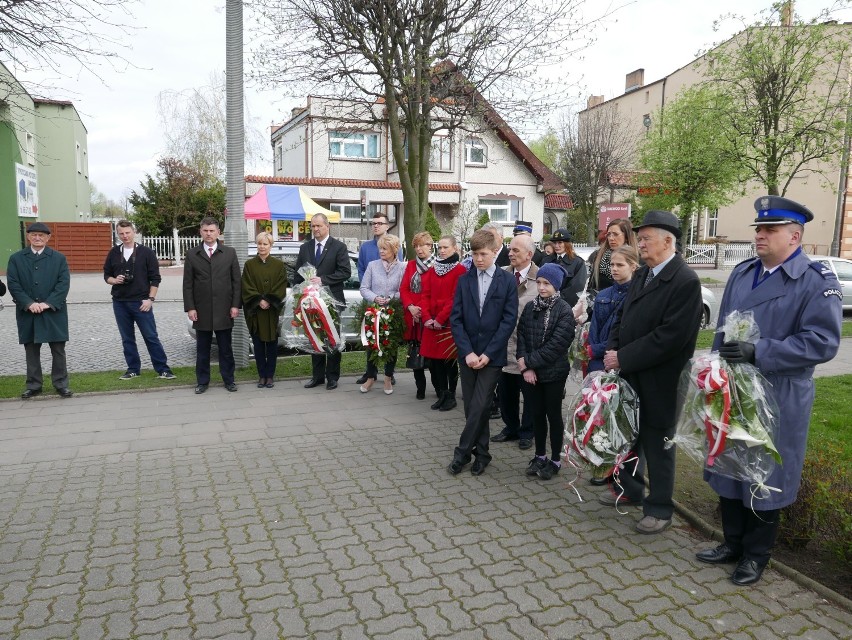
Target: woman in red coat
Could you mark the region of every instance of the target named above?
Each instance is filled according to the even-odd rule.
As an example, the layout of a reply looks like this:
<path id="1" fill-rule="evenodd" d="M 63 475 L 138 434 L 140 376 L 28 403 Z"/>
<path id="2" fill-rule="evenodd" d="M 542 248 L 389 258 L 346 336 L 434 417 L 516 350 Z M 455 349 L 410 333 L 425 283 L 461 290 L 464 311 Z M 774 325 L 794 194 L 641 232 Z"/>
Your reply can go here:
<path id="1" fill-rule="evenodd" d="M 404 338 L 410 344 L 415 342 L 419 344 L 422 340 L 423 330 L 422 318 L 423 278 L 436 259 L 432 251 L 434 241 L 431 235 L 425 231 L 416 234 L 413 238 L 412 242 L 415 253 L 415 260 L 409 261 L 405 270 L 400 287 L 400 298 L 404 309 L 405 331 Z M 413 369 L 417 389 L 416 394 L 417 399 L 424 399 L 426 386 L 425 369 Z"/>
<path id="2" fill-rule="evenodd" d="M 423 276 L 422 316 L 424 329 L 421 347 L 421 354 L 428 359 L 433 382 L 439 395 L 438 400 L 430 408 L 444 411 L 448 411 L 456 407 L 455 391 L 458 379 L 458 364 L 456 358 L 456 349 L 449 326 L 449 319 L 453 304 L 458 279 L 467 272 L 460 262 L 457 243 L 453 236 L 443 236 L 438 243 L 438 259 Z"/>

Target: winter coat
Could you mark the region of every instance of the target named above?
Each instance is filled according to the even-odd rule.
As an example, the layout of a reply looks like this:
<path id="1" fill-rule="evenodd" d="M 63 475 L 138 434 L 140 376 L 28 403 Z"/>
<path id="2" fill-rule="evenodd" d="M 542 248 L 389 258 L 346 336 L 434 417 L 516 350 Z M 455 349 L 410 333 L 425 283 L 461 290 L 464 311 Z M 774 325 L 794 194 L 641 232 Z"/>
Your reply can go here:
<path id="1" fill-rule="evenodd" d="M 421 275 L 422 280 L 421 317 L 424 323 L 429 320 L 434 320 L 444 328 L 440 329 L 424 328 L 421 346 L 421 353 L 424 357 L 442 360 L 454 359 L 456 355 L 455 344 L 449 326 L 449 321 L 454 301 L 454 297 L 459 279 L 467 273 L 464 267 L 459 263 L 443 276 L 438 276 L 433 267 Z"/>
<path id="2" fill-rule="evenodd" d="M 404 272 L 400 286 L 400 299 L 404 309 L 405 330 L 404 337 L 405 340 L 419 340 L 423 330 L 421 323 L 416 327 L 408 307 L 412 305 L 422 308 L 423 290 L 423 278 L 428 271 L 421 275 L 421 291 L 416 293 L 411 290 L 411 280 L 417 269 L 417 264 L 416 260 L 411 260 L 406 263 L 406 268 Z"/>
<path id="3" fill-rule="evenodd" d="M 237 256 L 234 249 L 218 243 L 211 260 L 205 246 L 202 242 L 188 251 L 185 260 L 183 279 L 183 298 L 185 311 L 196 310 L 199 319 L 192 324 L 196 330 L 209 331 L 232 329 L 234 320 L 230 317 L 230 309 L 241 307 L 241 276 Z"/>
<path id="4" fill-rule="evenodd" d="M 813 262 L 802 252 L 784 263 L 765 280 L 753 288 L 755 271 L 761 267 L 760 259 L 752 259 L 739 264 L 731 273 L 722 298 L 719 317 L 720 328 L 731 311 L 752 311 L 760 331 L 760 338 L 756 344 L 755 364 L 771 385 L 769 390 L 778 404 L 780 421 L 775 443 L 783 461 L 764 483 L 781 491 L 771 492 L 767 498 L 754 500 L 754 508 L 760 510 L 778 509 L 794 503 L 800 485 L 812 408 L 815 393 L 813 379 L 815 365 L 832 360 L 839 348 L 842 314 L 841 287 L 833 272 L 819 263 Z M 745 505 L 751 505 L 750 483 L 720 477 L 705 472 L 705 479 L 720 496 L 733 499 L 742 499 Z M 724 335 L 717 334 L 714 349 L 718 348 L 724 340 Z"/>
<path id="5" fill-rule="evenodd" d="M 70 273 L 65 255 L 46 246 L 38 256 L 28 247 L 10 256 L 7 271 L 8 290 L 15 302 L 19 344 L 65 342 L 69 340 L 67 297 L 70 287 Z M 50 309 L 38 314 L 26 310 L 34 302 L 43 302 L 50 305 Z"/>
<path id="6" fill-rule="evenodd" d="M 284 262 L 270 255 L 265 262 L 258 255 L 246 260 L 241 280 L 241 293 L 246 324 L 250 334 L 257 337 L 264 342 L 277 342 L 279 328 L 279 317 L 283 308 L 288 284 Z M 259 305 L 264 299 L 270 306 L 266 309 L 261 309 Z"/>
<path id="7" fill-rule="evenodd" d="M 647 286 L 643 286 L 649 269 L 646 265 L 637 271 L 632 280 L 625 300 L 610 333 L 608 348 L 617 350 L 621 376 L 627 380 L 637 393 L 640 400 L 640 429 L 673 430 L 677 416 L 678 400 L 677 388 L 681 372 L 693 354 L 698 332 L 700 317 L 703 310 L 699 276 L 676 254 Z"/>
<path id="8" fill-rule="evenodd" d="M 616 284 L 599 292 L 595 299 L 590 321 L 589 336 L 589 344 L 593 355 L 588 366 L 588 372 L 604 370 L 603 360 L 612 326 L 616 318 L 616 313 L 624 302 L 627 292 L 630 286 L 630 282 L 622 284 Z"/>
<path id="9" fill-rule="evenodd" d="M 544 326 L 545 311 L 534 311 L 534 303 L 530 302 L 525 306 L 518 324 L 516 357 L 524 358 L 526 367 L 534 370 L 539 383 L 558 382 L 567 378 L 570 370 L 570 362 L 567 355 L 575 333 L 575 322 L 571 306 L 560 297 L 553 305 L 546 330 Z"/>
<path id="10" fill-rule="evenodd" d="M 536 276 L 539 269 L 534 263 L 530 265 L 526 280 L 524 280 L 517 286 L 518 298 L 518 320 L 520 320 L 521 315 L 527 303 L 532 301 L 537 295 Z M 512 332 L 507 345 L 507 364 L 503 369 L 504 372 L 517 375 L 520 375 L 520 370 L 517 363 L 516 353 L 517 343 L 517 324 L 516 329 Z M 505 269 L 514 279 L 514 268 L 510 266 Z"/>
<path id="11" fill-rule="evenodd" d="M 561 258 L 556 254 L 543 258 L 543 264 L 552 263 L 559 264 L 566 272 L 560 292 L 560 296 L 572 307 L 578 302 L 580 292 L 584 289 L 586 282 L 588 273 L 586 264 L 582 258 L 576 255 L 573 259 L 569 259 L 566 253 Z"/>

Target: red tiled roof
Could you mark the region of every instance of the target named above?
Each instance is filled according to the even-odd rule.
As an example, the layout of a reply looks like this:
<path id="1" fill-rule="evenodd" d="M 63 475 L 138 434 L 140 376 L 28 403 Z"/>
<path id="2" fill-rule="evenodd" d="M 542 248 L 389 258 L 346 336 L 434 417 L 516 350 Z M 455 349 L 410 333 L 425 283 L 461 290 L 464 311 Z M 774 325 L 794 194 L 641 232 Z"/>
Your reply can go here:
<path id="1" fill-rule="evenodd" d="M 330 178 L 281 177 L 250 175 L 245 178 L 246 182 L 273 184 L 316 186 L 347 187 L 365 189 L 383 189 L 402 190 L 400 182 Z M 458 192 L 462 191 L 458 183 L 429 183 L 429 191 Z"/>
<path id="2" fill-rule="evenodd" d="M 569 195 L 565 194 L 552 193 L 545 196 L 544 207 L 548 209 L 567 210 L 573 208 L 573 203 Z"/>
<path id="3" fill-rule="evenodd" d="M 630 187 L 634 188 L 638 186 L 638 176 L 642 175 L 643 172 L 639 171 L 620 171 L 618 172 L 611 172 L 608 177 L 608 181 L 611 186 L 615 186 Z"/>

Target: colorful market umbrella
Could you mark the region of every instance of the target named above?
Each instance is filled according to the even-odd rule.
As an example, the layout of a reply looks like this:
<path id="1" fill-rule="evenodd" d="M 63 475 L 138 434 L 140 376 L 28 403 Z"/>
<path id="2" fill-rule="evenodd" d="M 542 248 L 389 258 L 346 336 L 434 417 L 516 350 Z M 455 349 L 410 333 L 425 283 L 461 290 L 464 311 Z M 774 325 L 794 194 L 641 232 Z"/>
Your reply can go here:
<path id="1" fill-rule="evenodd" d="M 340 214 L 323 208 L 310 198 L 298 186 L 272 185 L 263 185 L 259 191 L 245 201 L 245 219 L 307 221 L 317 213 L 325 214 L 330 222 L 336 223 L 340 221 Z"/>

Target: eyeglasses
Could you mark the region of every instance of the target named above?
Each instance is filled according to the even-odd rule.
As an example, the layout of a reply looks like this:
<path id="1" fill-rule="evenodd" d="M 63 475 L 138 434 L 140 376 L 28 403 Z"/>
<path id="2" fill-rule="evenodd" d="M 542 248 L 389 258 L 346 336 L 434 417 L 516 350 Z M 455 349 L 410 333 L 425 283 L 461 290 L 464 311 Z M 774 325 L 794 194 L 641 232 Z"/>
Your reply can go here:
<path id="1" fill-rule="evenodd" d="M 386 225 L 389 223 L 381 222 L 372 222 L 371 221 L 370 226 L 381 226 Z"/>

